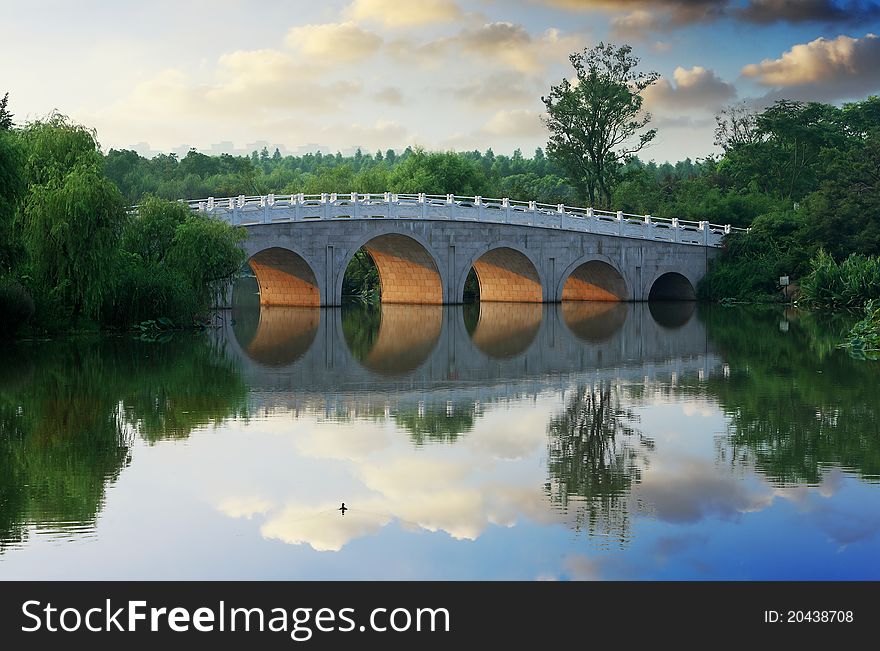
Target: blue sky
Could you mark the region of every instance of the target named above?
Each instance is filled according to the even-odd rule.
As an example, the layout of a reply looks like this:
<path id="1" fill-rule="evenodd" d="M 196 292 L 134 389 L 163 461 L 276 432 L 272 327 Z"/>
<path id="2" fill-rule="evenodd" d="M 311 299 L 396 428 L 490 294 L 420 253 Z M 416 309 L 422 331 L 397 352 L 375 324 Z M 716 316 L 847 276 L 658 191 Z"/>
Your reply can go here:
<path id="1" fill-rule="evenodd" d="M 661 160 L 703 156 L 712 152 L 713 115 L 725 104 L 743 99 L 760 105 L 780 97 L 837 102 L 864 97 L 880 89 L 880 2 L 853 0 L 449 0 L 348 0 L 327 2 L 215 0 L 159 0 L 149 3 L 131 3 L 4 0 L 0 57 L 0 92 L 9 91 L 12 110 L 19 121 L 40 117 L 55 109 L 96 128 L 103 147 L 133 147 L 164 151 L 194 146 L 205 151 L 248 150 L 256 143 L 279 144 L 285 151 L 396 148 L 417 144 L 434 149 L 486 149 L 507 153 L 518 147 L 528 154 L 546 142 L 539 97 L 571 70 L 566 55 L 602 40 L 632 44 L 645 70 L 657 70 L 663 77 L 646 97 L 660 136 L 643 158 Z"/>

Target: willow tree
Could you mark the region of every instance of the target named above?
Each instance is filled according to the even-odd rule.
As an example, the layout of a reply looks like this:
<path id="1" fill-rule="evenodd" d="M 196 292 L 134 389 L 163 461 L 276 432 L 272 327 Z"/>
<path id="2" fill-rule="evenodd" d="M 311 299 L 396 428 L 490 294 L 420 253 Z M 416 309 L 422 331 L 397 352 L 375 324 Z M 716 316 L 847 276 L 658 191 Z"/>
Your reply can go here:
<path id="1" fill-rule="evenodd" d="M 656 129 L 644 130 L 651 119 L 650 113 L 643 111 L 642 92 L 660 78 L 657 72 L 636 72 L 640 59 L 631 55 L 632 49 L 628 44 L 618 47 L 611 44 L 600 43 L 593 48 L 571 54 L 569 58 L 575 72 L 574 82 L 566 78 L 551 88 L 549 95 L 542 98 L 547 114 L 543 121 L 550 131 L 547 152 L 560 163 L 581 195 L 593 206 L 610 207 L 614 176 L 623 162 L 643 149 L 656 136 Z"/>

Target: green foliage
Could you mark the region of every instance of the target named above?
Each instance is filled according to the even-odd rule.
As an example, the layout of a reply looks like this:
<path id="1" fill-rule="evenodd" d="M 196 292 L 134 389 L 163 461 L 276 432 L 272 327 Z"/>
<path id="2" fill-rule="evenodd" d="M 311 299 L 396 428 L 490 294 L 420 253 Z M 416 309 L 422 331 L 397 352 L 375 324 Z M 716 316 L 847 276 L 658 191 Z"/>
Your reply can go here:
<path id="1" fill-rule="evenodd" d="M 698 314 L 706 324 L 709 338 L 729 365 L 729 376 L 712 375 L 703 383 L 695 384 L 692 388 L 719 403 L 729 419 L 730 463 L 740 463 L 744 460 L 779 485 L 819 484 L 827 467 L 836 466 L 874 480 L 880 477 L 880 396 L 876 389 L 880 380 L 880 365 L 861 363 L 836 347 L 851 326 L 852 320 L 840 315 L 782 310 L 777 307 L 731 309 L 708 305 Z"/>
<path id="2" fill-rule="evenodd" d="M 102 304 L 112 288 L 113 270 L 123 219 L 122 198 L 117 188 L 91 165 L 78 164 L 61 177 L 53 171 L 45 183 L 31 186 L 24 206 L 22 235 L 34 291 L 54 296 L 69 310 L 72 317 L 99 318 Z M 62 138 L 66 140 L 68 134 L 62 133 Z"/>
<path id="3" fill-rule="evenodd" d="M 632 48 L 627 45 L 616 47 L 611 44 L 600 43 L 593 48 L 572 54 L 569 58 L 574 69 L 577 82 L 573 83 L 566 78 L 550 89 L 548 96 L 542 98 L 547 112 L 546 125 L 551 131 L 547 149 L 550 156 L 558 160 L 582 195 L 593 206 L 610 209 L 614 180 L 621 164 L 646 146 L 656 136 L 656 130 L 641 131 L 650 121 L 651 115 L 642 111 L 643 98 L 641 93 L 660 77 L 656 72 L 644 73 L 634 71 L 640 60 L 631 54 Z"/>
<path id="4" fill-rule="evenodd" d="M 820 250 L 818 254 L 811 262 L 812 270 L 801 282 L 801 293 L 804 301 L 815 306 L 838 308 L 856 308 L 864 306 L 872 299 L 880 299 L 880 258 L 854 254 L 847 257 L 843 262 L 839 263 L 826 252 Z"/>
<path id="5" fill-rule="evenodd" d="M 12 130 L 13 124 L 12 118 L 15 116 L 8 110 L 8 91 L 0 101 L 0 131 Z"/>
<path id="6" fill-rule="evenodd" d="M 742 301 L 751 301 L 760 300 L 774 293 L 777 287 L 779 270 L 784 268 L 780 262 L 782 252 L 776 241 L 749 233 L 737 234 L 726 237 L 724 250 L 718 259 L 710 263 L 709 273 L 701 280 L 697 289 L 699 298 L 714 300 L 731 299 Z"/>
<path id="7" fill-rule="evenodd" d="M 423 192 L 429 194 L 447 194 L 478 195 L 486 191 L 487 187 L 485 174 L 482 168 L 474 161 L 451 152 L 433 152 L 429 153 L 417 148 L 394 171 L 391 178 L 392 189 L 397 192 L 408 193 Z"/>
<path id="8" fill-rule="evenodd" d="M 103 322 L 108 325 L 123 328 L 163 315 L 171 315 L 181 323 L 189 323 L 199 310 L 196 298 L 185 277 L 167 265 L 146 262 L 133 253 L 124 251 L 119 254 L 115 274 L 115 281 L 112 295 L 107 298 L 102 314 Z"/>
<path id="9" fill-rule="evenodd" d="M 54 181 L 60 181 L 77 167 L 92 167 L 96 170 L 100 168 L 101 160 L 95 133 L 83 126 L 72 123 L 64 116 L 52 113 L 45 121 L 36 121 L 27 125 L 21 132 L 26 152 L 24 171 L 28 186 L 39 186 Z"/>
<path id="10" fill-rule="evenodd" d="M 421 412 L 417 409 L 399 409 L 393 413 L 393 417 L 396 424 L 408 432 L 414 445 L 419 446 L 436 443 L 453 443 L 457 441 L 461 434 L 469 432 L 473 429 L 476 417 L 474 407 L 460 407 L 449 413 L 444 405 L 442 409 L 437 407 L 429 408 Z"/>
<path id="11" fill-rule="evenodd" d="M 54 529 L 93 523 L 102 505 L 106 486 L 116 480 L 130 460 L 136 435 L 150 443 L 171 438 L 185 438 L 195 428 L 246 413 L 246 388 L 233 363 L 205 337 L 183 335 L 166 344 L 145 343 L 126 338 L 104 338 L 97 342 L 79 339 L 8 346 L 4 351 L 4 363 L 0 369 L 0 487 L 0 544 L 25 537 L 33 525 Z"/>
<path id="12" fill-rule="evenodd" d="M 380 300 L 381 288 L 378 270 L 370 255 L 363 249 L 359 249 L 355 254 L 346 269 L 343 279 L 343 286 L 342 293 L 343 297 L 354 297 L 365 303 L 376 303 Z"/>
<path id="13" fill-rule="evenodd" d="M 0 279 L 0 339 L 12 337 L 29 321 L 34 314 L 35 310 L 34 302 L 26 288 L 17 282 Z"/>
<path id="14" fill-rule="evenodd" d="M 122 250 L 119 254 L 114 292 L 105 308 L 107 323 L 123 327 L 166 316 L 181 324 L 189 324 L 205 315 L 220 291 L 224 290 L 244 263 L 245 256 L 239 245 L 245 235 L 244 230 L 191 212 L 185 204 L 148 197 L 126 223 L 122 239 Z"/>
<path id="15" fill-rule="evenodd" d="M 26 191 L 26 186 L 23 166 L 24 154 L 18 134 L 0 128 L 0 274 L 8 272 L 20 257 L 21 242 L 14 227 L 14 221 L 19 204 Z"/>
<path id="16" fill-rule="evenodd" d="M 852 327 L 841 347 L 846 349 L 854 358 L 861 359 L 880 360 L 880 300 L 872 299 L 865 304 L 865 317 Z"/>
<path id="17" fill-rule="evenodd" d="M 185 278 L 194 292 L 198 306 L 203 310 L 209 308 L 218 295 L 226 288 L 246 260 L 246 255 L 239 245 L 246 238 L 246 231 L 241 227 L 233 228 L 224 223 L 200 214 L 192 214 L 176 228 L 173 243 L 168 253 L 168 264 Z"/>

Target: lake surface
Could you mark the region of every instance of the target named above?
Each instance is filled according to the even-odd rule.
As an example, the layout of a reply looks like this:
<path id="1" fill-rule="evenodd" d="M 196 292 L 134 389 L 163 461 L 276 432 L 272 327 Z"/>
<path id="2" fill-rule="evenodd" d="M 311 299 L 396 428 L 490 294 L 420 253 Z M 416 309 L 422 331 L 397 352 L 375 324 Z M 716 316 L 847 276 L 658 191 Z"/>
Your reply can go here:
<path id="1" fill-rule="evenodd" d="M 848 320 L 775 309 L 754 310 L 677 304 L 579 304 L 547 305 L 489 304 L 450 308 L 421 306 L 327 309 L 241 307 L 225 314 L 222 326 L 206 334 L 174 334 L 168 341 L 141 341 L 128 336 L 21 343 L 0 348 L 0 579 L 196 579 L 879 579 L 880 563 L 880 364 L 853 360 L 837 349 Z"/>

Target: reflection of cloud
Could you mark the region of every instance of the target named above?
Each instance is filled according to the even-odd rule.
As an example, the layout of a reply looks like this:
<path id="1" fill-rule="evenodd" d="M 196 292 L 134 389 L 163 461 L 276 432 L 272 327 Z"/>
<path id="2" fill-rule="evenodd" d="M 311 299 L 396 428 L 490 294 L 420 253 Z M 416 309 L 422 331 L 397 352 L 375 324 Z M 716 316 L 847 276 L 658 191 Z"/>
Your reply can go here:
<path id="1" fill-rule="evenodd" d="M 364 459 L 374 453 L 387 449 L 391 444 L 391 432 L 379 425 L 371 426 L 360 422 L 357 427 L 339 426 L 319 426 L 313 427 L 302 433 L 294 439 L 295 446 L 301 454 L 318 459 L 333 459 L 356 460 Z"/>
<path id="2" fill-rule="evenodd" d="M 514 460 L 544 448 L 546 422 L 553 404 L 542 410 L 529 403 L 528 409 L 508 408 L 488 411 L 489 416 L 481 418 L 475 436 L 464 446 L 437 447 L 435 454 L 426 454 L 424 448 L 416 448 L 386 423 L 359 421 L 356 426 L 327 422 L 300 425 L 292 442 L 301 457 L 322 460 L 329 477 L 351 476 L 356 487 L 341 487 L 337 478 L 324 484 L 307 483 L 308 496 L 288 497 L 275 507 L 266 501 L 246 497 L 224 501 L 217 509 L 233 518 L 265 514 L 261 534 L 291 544 L 306 544 L 319 551 L 337 551 L 353 539 L 373 534 L 393 521 L 413 531 L 443 532 L 458 540 L 475 540 L 491 525 L 511 527 L 524 518 L 543 523 L 560 521 L 558 512 L 548 509 L 540 483 L 523 486 L 511 483 L 504 473 Z M 337 494 L 341 491 L 350 510 L 344 517 L 337 512 Z M 261 426 L 274 432 L 273 419 Z M 289 429 L 289 421 L 278 419 L 279 425 Z M 334 494 L 320 495 L 322 485 Z"/>
<path id="3" fill-rule="evenodd" d="M 680 535 L 663 536 L 657 539 L 653 546 L 653 552 L 660 563 L 665 563 L 669 558 L 703 545 L 708 541 L 708 537 L 702 534 L 684 534 Z"/>
<path id="4" fill-rule="evenodd" d="M 276 539 L 289 544 L 308 544 L 317 551 L 338 551 L 351 540 L 374 533 L 390 522 L 392 517 L 374 512 L 370 507 L 377 505 L 365 500 L 360 508 L 354 509 L 343 516 L 337 510 L 338 506 L 325 503 L 311 508 L 301 505 L 289 505 L 279 513 L 269 518 L 261 528 L 261 534 L 268 539 Z"/>
<path id="5" fill-rule="evenodd" d="M 563 562 L 563 566 L 573 580 L 592 581 L 601 580 L 601 562 L 581 555 L 567 557 Z"/>
<path id="6" fill-rule="evenodd" d="M 704 417 L 712 417 L 718 415 L 718 409 L 714 408 L 710 403 L 702 403 L 694 401 L 691 401 L 682 403 L 682 410 L 685 415 L 690 417 L 698 415 Z"/>
<path id="7" fill-rule="evenodd" d="M 719 475 L 719 469 L 709 462 L 693 460 L 686 460 L 672 466 L 655 465 L 645 474 L 643 482 L 633 493 L 636 498 L 652 507 L 656 518 L 667 522 L 678 523 L 697 522 L 707 517 L 734 518 L 742 513 L 762 510 L 772 503 L 774 494 L 765 490 L 751 490 L 746 483 L 736 477 Z"/>
<path id="8" fill-rule="evenodd" d="M 468 448 L 483 454 L 487 453 L 496 459 L 518 459 L 526 456 L 546 443 L 546 428 L 549 414 L 543 410 L 529 409 L 513 409 L 507 412 L 491 411 L 483 414 L 479 431 L 468 437 L 466 444 Z"/>
<path id="9" fill-rule="evenodd" d="M 255 515 L 264 514 L 270 510 L 273 505 L 271 501 L 267 499 L 259 497 L 243 497 L 239 498 L 230 498 L 222 501 L 217 507 L 219 511 L 228 516 L 234 518 L 245 518 L 250 519 Z"/>
<path id="10" fill-rule="evenodd" d="M 802 486 L 779 488 L 775 491 L 778 496 L 794 504 L 801 513 L 809 516 L 810 521 L 838 545 L 843 546 L 869 540 L 880 534 L 880 512 L 855 505 L 851 506 L 845 501 L 832 501 L 831 499 L 844 489 L 848 481 L 859 484 L 854 478 L 848 477 L 840 468 L 833 468 L 823 475 L 822 481 L 818 487 Z"/>

